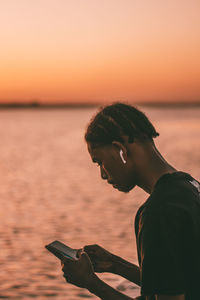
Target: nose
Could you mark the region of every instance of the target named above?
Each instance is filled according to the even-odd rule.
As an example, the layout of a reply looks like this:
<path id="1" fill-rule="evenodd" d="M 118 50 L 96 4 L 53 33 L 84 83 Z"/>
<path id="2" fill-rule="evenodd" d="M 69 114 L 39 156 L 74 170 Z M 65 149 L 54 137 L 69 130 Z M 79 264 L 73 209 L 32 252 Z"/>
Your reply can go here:
<path id="1" fill-rule="evenodd" d="M 107 174 L 102 166 L 100 166 L 101 179 L 102 178 L 104 180 L 108 179 L 108 178 Z"/>

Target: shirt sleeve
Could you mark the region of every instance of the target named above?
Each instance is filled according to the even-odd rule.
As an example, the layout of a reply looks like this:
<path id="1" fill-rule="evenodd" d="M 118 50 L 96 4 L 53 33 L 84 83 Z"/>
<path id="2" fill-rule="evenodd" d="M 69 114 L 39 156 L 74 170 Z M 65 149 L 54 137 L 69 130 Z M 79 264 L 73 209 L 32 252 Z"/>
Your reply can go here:
<path id="1" fill-rule="evenodd" d="M 188 246 L 190 242 L 188 239 L 188 221 L 185 212 L 178 208 L 171 205 L 165 205 L 153 210 L 150 209 L 145 211 L 140 218 L 138 239 L 141 258 L 141 295 L 152 295 L 159 294 L 174 295 L 181 294 L 185 292 L 187 284 L 187 273 L 189 261 L 186 254 L 189 250 Z"/>

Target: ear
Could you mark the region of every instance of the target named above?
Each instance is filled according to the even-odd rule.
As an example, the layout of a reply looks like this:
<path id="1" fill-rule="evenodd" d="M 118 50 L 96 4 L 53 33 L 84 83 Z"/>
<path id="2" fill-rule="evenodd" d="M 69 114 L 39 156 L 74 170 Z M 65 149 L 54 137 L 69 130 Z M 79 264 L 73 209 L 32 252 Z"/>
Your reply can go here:
<path id="1" fill-rule="evenodd" d="M 116 150 L 118 153 L 119 156 L 120 150 L 124 151 L 123 152 L 123 156 L 126 161 L 127 159 L 127 149 L 125 145 L 117 141 L 113 141 L 112 144 L 112 145 Z"/>

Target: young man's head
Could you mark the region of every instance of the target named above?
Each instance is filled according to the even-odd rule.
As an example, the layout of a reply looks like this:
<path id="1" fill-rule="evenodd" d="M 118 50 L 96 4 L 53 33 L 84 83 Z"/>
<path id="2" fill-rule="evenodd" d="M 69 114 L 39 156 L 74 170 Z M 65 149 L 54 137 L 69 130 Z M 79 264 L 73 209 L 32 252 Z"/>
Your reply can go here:
<path id="1" fill-rule="evenodd" d="M 138 171 L 139 162 L 143 159 L 144 155 L 143 150 L 146 145 L 154 145 L 153 139 L 159 135 L 144 113 L 132 106 L 122 103 L 114 103 L 114 104 L 103 107 L 92 119 L 89 124 L 85 134 L 85 139 L 87 143 L 89 152 L 93 161 L 100 166 L 101 177 L 106 180 L 116 188 L 121 191 L 126 192 L 130 191 L 137 183 Z"/>

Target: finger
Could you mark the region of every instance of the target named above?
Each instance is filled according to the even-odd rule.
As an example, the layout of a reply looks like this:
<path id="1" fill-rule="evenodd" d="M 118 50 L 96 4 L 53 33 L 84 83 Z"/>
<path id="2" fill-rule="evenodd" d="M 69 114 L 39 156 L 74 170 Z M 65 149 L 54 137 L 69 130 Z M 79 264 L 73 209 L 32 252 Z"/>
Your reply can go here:
<path id="1" fill-rule="evenodd" d="M 96 245 L 87 245 L 83 247 L 83 249 L 85 252 L 89 252 L 90 253 L 95 252 L 98 248 L 98 246 Z"/>
<path id="2" fill-rule="evenodd" d="M 79 249 L 77 251 L 76 257 L 79 258 L 83 250 L 83 248 Z"/>
<path id="3" fill-rule="evenodd" d="M 61 267 L 63 268 L 65 263 L 65 259 L 63 259 L 65 258 L 61 259 Z"/>
<path id="4" fill-rule="evenodd" d="M 64 259 L 63 257 L 60 261 L 61 262 L 61 266 L 64 265 L 65 260 Z"/>
<path id="5" fill-rule="evenodd" d="M 85 263 L 93 265 L 92 264 L 92 263 L 87 253 L 86 252 L 82 252 L 80 259 L 81 261 L 85 261 Z"/>
<path id="6" fill-rule="evenodd" d="M 63 267 L 68 264 L 70 259 L 66 259 L 64 256 L 61 261 L 61 266 Z"/>
<path id="7" fill-rule="evenodd" d="M 70 267 L 74 265 L 73 264 L 77 262 L 77 260 L 65 259 L 63 260 L 62 261 L 61 265 L 63 273 L 64 271 L 64 270 L 68 269 L 72 268 Z"/>
<path id="8" fill-rule="evenodd" d="M 84 260 L 86 257 L 87 256 L 88 258 L 88 254 L 87 253 L 83 251 L 80 256 L 79 259 L 80 260 Z"/>
<path id="9" fill-rule="evenodd" d="M 64 277 L 66 282 L 72 284 L 73 284 L 72 281 L 69 276 L 62 275 L 64 276 L 62 277 Z"/>
<path id="10" fill-rule="evenodd" d="M 67 272 L 71 270 L 71 264 L 67 262 L 64 262 L 66 263 L 62 265 L 62 271 L 64 272 L 68 271 Z"/>

